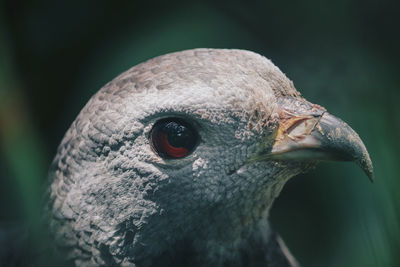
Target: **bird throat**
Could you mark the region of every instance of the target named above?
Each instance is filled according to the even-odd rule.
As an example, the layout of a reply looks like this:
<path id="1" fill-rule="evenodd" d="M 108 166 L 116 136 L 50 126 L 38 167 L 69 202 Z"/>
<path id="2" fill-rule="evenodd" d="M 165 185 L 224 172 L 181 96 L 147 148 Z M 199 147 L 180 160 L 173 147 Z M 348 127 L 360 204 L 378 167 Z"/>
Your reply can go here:
<path id="1" fill-rule="evenodd" d="M 151 261 L 137 263 L 138 266 L 206 266 L 250 266 L 273 266 L 274 262 L 288 262 L 288 260 L 282 251 L 277 241 L 277 237 L 275 233 L 270 227 L 267 219 L 263 219 L 253 224 L 241 229 L 233 240 L 226 235 L 226 239 L 222 239 L 220 234 L 218 239 L 203 236 L 199 231 L 198 235 L 194 235 L 178 241 L 163 251 L 160 255 L 151 258 Z M 281 265 L 285 267 L 290 265 Z"/>
<path id="2" fill-rule="evenodd" d="M 176 231 L 176 239 L 172 242 L 165 246 L 155 255 L 144 258 L 146 262 L 139 261 L 137 266 L 247 266 L 240 263 L 248 262 L 250 258 L 252 262 L 263 264 L 267 261 L 267 256 L 277 252 L 277 248 L 271 248 L 271 244 L 276 244 L 276 237 L 274 232 L 269 225 L 268 218 L 269 210 L 274 200 L 279 194 L 286 181 L 280 179 L 258 193 L 262 195 L 262 201 L 243 201 L 240 206 L 231 207 L 232 211 L 226 210 L 230 208 L 224 205 L 212 207 L 208 210 L 201 213 L 202 216 L 197 218 L 197 221 L 182 227 L 180 232 Z M 270 261 L 272 256 L 268 256 Z M 149 257 L 153 260 L 148 261 Z M 274 256 L 272 258 L 280 256 Z"/>

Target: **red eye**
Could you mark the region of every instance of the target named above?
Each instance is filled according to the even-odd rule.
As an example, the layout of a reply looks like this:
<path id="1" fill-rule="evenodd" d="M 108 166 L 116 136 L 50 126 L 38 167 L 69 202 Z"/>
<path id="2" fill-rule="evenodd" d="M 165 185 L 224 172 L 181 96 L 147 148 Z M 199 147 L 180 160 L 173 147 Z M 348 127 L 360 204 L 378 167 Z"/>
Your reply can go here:
<path id="1" fill-rule="evenodd" d="M 173 118 L 162 120 L 157 122 L 153 128 L 151 134 L 151 138 L 150 138 L 153 148 L 161 157 L 169 159 L 176 159 L 184 157 L 190 153 L 194 148 L 197 143 L 198 138 L 197 134 L 191 126 L 182 120 Z"/>

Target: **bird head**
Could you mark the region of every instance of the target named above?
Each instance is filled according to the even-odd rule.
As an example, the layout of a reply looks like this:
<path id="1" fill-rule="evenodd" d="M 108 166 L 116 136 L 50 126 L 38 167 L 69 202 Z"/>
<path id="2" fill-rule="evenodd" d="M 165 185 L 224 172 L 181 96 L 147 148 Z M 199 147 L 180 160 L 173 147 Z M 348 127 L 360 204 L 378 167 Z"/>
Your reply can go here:
<path id="1" fill-rule="evenodd" d="M 304 99 L 285 75 L 267 59 L 255 53 L 241 50 L 195 49 L 164 55 L 135 66 L 104 86 L 85 106 L 66 134 L 59 148 L 50 172 L 49 209 L 50 228 L 58 245 L 67 251 L 67 256 L 78 264 L 136 264 L 169 251 L 178 243 L 187 244 L 198 251 L 208 251 L 214 247 L 233 247 L 241 242 L 237 240 L 253 234 L 255 228 L 267 227 L 268 210 L 288 179 L 312 167 L 321 160 L 344 160 L 357 162 L 372 179 L 372 165 L 367 152 L 360 138 L 347 124 L 330 114 L 321 106 L 312 104 Z"/>

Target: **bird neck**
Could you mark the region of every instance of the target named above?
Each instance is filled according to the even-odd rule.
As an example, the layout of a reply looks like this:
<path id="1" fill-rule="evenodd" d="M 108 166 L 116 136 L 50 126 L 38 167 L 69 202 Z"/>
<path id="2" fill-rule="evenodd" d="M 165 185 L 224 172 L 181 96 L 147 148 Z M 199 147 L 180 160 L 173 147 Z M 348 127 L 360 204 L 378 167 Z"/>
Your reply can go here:
<path id="1" fill-rule="evenodd" d="M 239 231 L 233 240 L 230 236 L 205 236 L 200 232 L 196 235 L 178 241 L 172 245 L 156 257 L 152 257 L 151 261 L 143 262 L 138 262 L 138 266 L 190 266 L 192 267 L 201 266 L 283 266 L 292 267 L 296 266 L 293 259 L 280 239 L 270 227 L 267 219 L 261 219 L 256 223 L 243 228 Z"/>
<path id="2" fill-rule="evenodd" d="M 286 180 L 282 179 L 277 179 L 264 188 L 257 188 L 253 189 L 254 194 L 248 194 L 244 195 L 239 192 L 232 198 L 208 205 L 202 207 L 185 216 L 181 214 L 154 212 L 154 218 L 149 218 L 148 223 L 141 230 L 134 246 L 138 248 L 135 259 L 138 266 L 194 266 L 240 266 L 236 262 L 246 262 L 245 258 L 251 258 L 255 261 L 259 261 L 268 254 L 272 244 L 277 243 L 268 222 L 268 214 L 274 200 L 279 194 Z M 157 244 L 152 247 L 144 246 L 140 244 Z M 150 263 L 142 263 L 145 259 L 151 259 Z"/>
<path id="3" fill-rule="evenodd" d="M 267 260 L 274 260 L 284 257 L 280 250 L 274 233 L 271 229 L 268 221 L 269 210 L 276 196 L 281 189 L 281 185 L 273 188 L 276 192 L 269 191 L 265 192 L 263 201 L 243 201 L 240 206 L 236 206 L 230 209 L 224 204 L 214 206 L 204 211 L 193 221 L 187 222 L 180 227 L 181 231 L 174 231 L 175 240 L 167 245 L 161 247 L 157 256 L 151 255 L 152 261 L 147 264 L 137 266 L 248 266 L 243 263 L 254 262 L 255 266 L 266 263 Z"/>

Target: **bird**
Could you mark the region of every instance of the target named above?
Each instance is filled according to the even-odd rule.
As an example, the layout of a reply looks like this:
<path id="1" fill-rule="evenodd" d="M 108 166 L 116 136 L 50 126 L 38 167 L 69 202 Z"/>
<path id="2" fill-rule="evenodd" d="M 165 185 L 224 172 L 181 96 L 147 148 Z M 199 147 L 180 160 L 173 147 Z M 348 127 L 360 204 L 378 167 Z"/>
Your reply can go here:
<path id="1" fill-rule="evenodd" d="M 81 111 L 64 136 L 50 168 L 45 208 L 46 223 L 57 255 L 74 266 L 261 266 L 278 267 L 299 265 L 269 222 L 269 210 L 288 179 L 315 167 L 319 161 L 351 161 L 359 165 L 369 178 L 373 179 L 372 162 L 365 146 L 356 132 L 345 122 L 329 113 L 324 107 L 307 101 L 296 89 L 292 81 L 268 59 L 248 50 L 199 48 L 171 53 L 153 58 L 131 68 L 108 83 L 93 96 Z"/>

